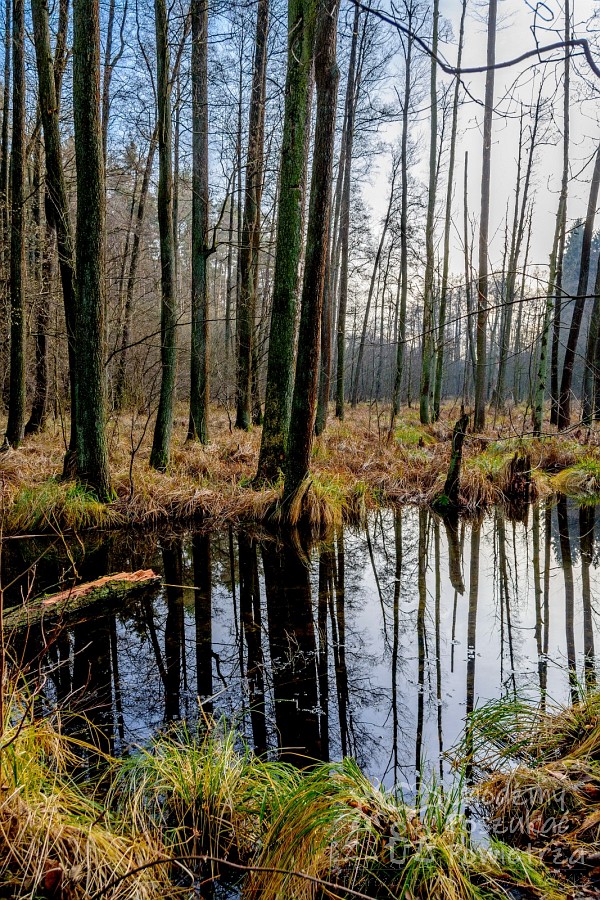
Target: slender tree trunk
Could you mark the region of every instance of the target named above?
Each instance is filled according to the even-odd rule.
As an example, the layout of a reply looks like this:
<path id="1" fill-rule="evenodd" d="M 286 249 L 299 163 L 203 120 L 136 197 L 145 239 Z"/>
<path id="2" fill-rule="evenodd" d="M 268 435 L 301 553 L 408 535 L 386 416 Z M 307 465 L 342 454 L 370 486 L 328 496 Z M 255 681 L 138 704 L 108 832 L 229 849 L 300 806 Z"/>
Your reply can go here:
<path id="1" fill-rule="evenodd" d="M 339 229 L 342 189 L 345 168 L 346 120 L 345 115 L 342 131 L 340 155 L 336 185 L 333 219 L 329 240 L 324 293 L 321 332 L 320 375 L 315 435 L 319 435 L 324 431 L 327 422 L 331 387 L 333 326 L 337 292 L 337 278 L 339 262 Z"/>
<path id="2" fill-rule="evenodd" d="M 288 62 L 286 80 L 283 141 L 282 145 L 277 236 L 264 420 L 257 475 L 259 479 L 273 479 L 284 464 L 292 400 L 294 357 L 294 343 L 299 265 L 302 245 L 302 223 L 304 200 L 303 185 L 306 145 L 305 136 L 308 126 L 309 90 L 312 59 L 314 21 L 314 0 L 289 0 L 288 13 Z"/>
<path id="3" fill-rule="evenodd" d="M 153 468 L 163 471 L 168 468 L 173 424 L 177 350 L 177 300 L 174 282 L 173 197 L 171 100 L 169 85 L 170 73 L 167 8 L 166 0 L 155 0 L 156 50 L 157 58 L 158 132 L 159 162 L 159 176 L 157 200 L 160 241 L 161 273 L 161 379 L 160 396 L 154 432 L 150 463 Z"/>
<path id="4" fill-rule="evenodd" d="M 558 420 L 559 390 L 559 354 L 562 301 L 562 270 L 566 232 L 566 221 L 569 174 L 570 112 L 570 62 L 571 50 L 567 45 L 571 36 L 571 23 L 570 0 L 565 0 L 564 10 L 565 20 L 565 45 L 563 88 L 563 163 L 561 189 L 557 214 L 556 231 L 558 235 L 558 248 L 555 261 L 556 271 L 553 285 L 549 285 L 549 295 L 553 286 L 555 291 L 551 359 L 550 366 L 551 424 L 556 425 Z"/>
<path id="5" fill-rule="evenodd" d="M 111 63 L 113 35 L 115 14 L 115 0 L 109 0 L 109 5 L 106 29 L 106 39 L 104 63 L 103 75 L 102 98 L 102 146 L 104 166 L 106 170 L 108 131 L 110 104 L 110 85 L 112 74 L 112 67 Z"/>
<path id="6" fill-rule="evenodd" d="M 354 123 L 356 96 L 356 62 L 358 43 L 360 8 L 355 6 L 353 29 L 345 104 L 346 128 L 344 154 L 344 166 L 340 218 L 340 254 L 339 299 L 337 326 L 336 410 L 336 418 L 344 420 L 345 359 L 346 339 L 346 319 L 348 292 L 349 242 L 351 182 L 352 154 L 354 134 Z"/>
<path id="7" fill-rule="evenodd" d="M 62 4 L 56 47 L 56 63 L 52 59 L 50 39 L 48 0 L 32 0 L 31 6 L 38 77 L 39 102 L 44 136 L 46 179 L 46 196 L 45 209 L 46 217 L 56 233 L 59 271 L 61 280 L 67 337 L 70 383 L 71 428 L 69 449 L 65 459 L 65 475 L 72 470 L 76 457 L 76 442 L 77 434 L 75 425 L 77 418 L 76 359 L 75 319 L 76 309 L 75 259 L 69 203 L 66 189 L 62 157 L 60 127 L 60 87 L 64 62 L 63 57 L 68 21 L 67 11 Z"/>
<path id="8" fill-rule="evenodd" d="M 228 243 L 227 262 L 227 272 L 225 306 L 225 343 L 224 374 L 226 385 L 226 394 L 227 402 L 229 401 L 230 379 L 230 359 L 232 339 L 231 337 L 232 331 L 231 323 L 232 319 L 233 275 L 234 239 L 234 212 L 235 208 L 233 191 L 229 199 Z M 235 170 L 232 177 L 232 185 L 234 182 Z"/>
<path id="9" fill-rule="evenodd" d="M 393 159 L 392 168 L 392 174 L 388 206 L 373 266 L 365 310 L 356 366 L 353 381 L 351 402 L 352 407 L 356 407 L 358 400 L 359 384 L 363 361 L 370 309 L 384 245 L 390 223 L 393 203 L 395 196 L 395 184 L 399 162 Z"/>
<path id="10" fill-rule="evenodd" d="M 209 195 L 208 172 L 208 0 L 192 0 L 192 113 L 193 135 L 192 258 L 192 322 L 191 355 L 190 408 L 188 431 L 188 439 L 208 443 L 209 376 L 208 369 L 208 292 L 207 269 L 209 255 L 208 240 L 208 213 Z"/>
<path id="11" fill-rule="evenodd" d="M 129 345 L 137 271 L 147 198 L 158 140 L 158 128 L 155 127 L 150 140 L 137 208 L 136 219 L 133 237 L 126 291 L 123 325 L 115 383 L 115 409 L 122 409 L 125 397 L 126 377 L 127 351 Z"/>
<path id="12" fill-rule="evenodd" d="M 26 149 L 25 144 L 25 55 L 24 51 L 25 27 L 24 0 L 13 0 L 13 85 L 12 140 L 10 167 L 11 197 L 10 254 L 10 294 L 11 314 L 10 385 L 6 442 L 16 448 L 22 440 L 24 431 L 26 394 L 25 373 L 26 320 L 25 311 L 25 229 L 24 216 L 25 196 L 24 185 Z"/>
<path id="13" fill-rule="evenodd" d="M 8 257 L 9 189 L 9 128 L 10 106 L 12 31 L 11 27 L 12 15 L 12 0 L 5 0 L 4 77 L 1 139 L 0 144 L 0 235 L 3 272 L 3 279 L 7 279 Z"/>
<path id="14" fill-rule="evenodd" d="M 122 342 L 124 334 L 130 323 L 126 322 L 127 312 L 126 287 L 126 273 L 130 257 L 130 249 L 135 220 L 139 174 L 139 159 L 135 164 L 135 170 L 127 228 L 121 263 L 118 286 L 118 333 L 117 342 L 119 346 L 114 380 L 113 407 L 116 411 L 120 411 L 123 405 L 125 385 L 125 353 Z"/>
<path id="15" fill-rule="evenodd" d="M 315 77 L 317 101 L 316 119 L 319 124 L 315 134 L 310 200 L 297 361 L 285 472 L 285 492 L 287 497 L 293 496 L 300 487 L 309 469 L 313 440 L 319 372 L 320 332 L 331 208 L 332 178 L 339 73 L 336 60 L 337 26 L 340 0 L 320 0 L 317 17 L 315 43 Z"/>
<path id="16" fill-rule="evenodd" d="M 434 237 L 437 176 L 437 66 L 436 60 L 438 41 L 439 0 L 433 0 L 433 21 L 432 54 L 430 62 L 430 123 L 429 174 L 427 217 L 425 234 L 426 252 L 422 338 L 422 354 L 420 392 L 420 423 L 429 424 L 431 420 L 430 398 L 432 369 L 434 358 L 433 348 L 434 338 Z"/>
<path id="17" fill-rule="evenodd" d="M 582 243 L 578 286 L 564 358 L 560 390 L 557 426 L 560 431 L 570 427 L 570 417 L 571 391 L 575 358 L 587 290 L 594 223 L 600 184 L 600 146 L 596 154 L 590 189 Z"/>
<path id="18" fill-rule="evenodd" d="M 78 278 L 77 288 L 76 339 L 77 351 L 76 366 L 77 416 L 76 423 L 77 473 L 79 480 L 93 489 L 99 499 L 106 500 L 112 497 L 105 426 L 106 404 L 104 304 L 104 265 L 105 197 L 99 96 L 100 90 L 100 33 L 99 0 L 74 0 L 73 85 L 74 131 L 77 175 L 77 215 L 76 254 Z"/>
<path id="19" fill-rule="evenodd" d="M 489 0 L 487 35 L 487 67 L 485 90 L 485 104 L 483 128 L 483 147 L 479 243 L 479 266 L 477 316 L 477 363 L 475 387 L 474 429 L 481 432 L 485 427 L 486 385 L 487 350 L 488 290 L 488 253 L 491 177 L 491 150 L 494 86 L 497 8 L 498 0 Z"/>
<path id="20" fill-rule="evenodd" d="M 503 310 L 500 344 L 500 350 L 495 395 L 495 405 L 497 409 L 502 409 L 505 401 L 505 390 L 506 370 L 510 349 L 513 310 L 516 297 L 516 289 L 517 271 L 525 229 L 533 163 L 541 106 L 541 92 L 535 109 L 522 193 L 517 188 L 515 200 L 515 212 L 513 234 L 506 278 L 505 299 L 505 306 Z M 520 157 L 519 159 L 519 177 L 520 175 Z M 519 210 L 519 193 L 521 193 Z"/>
<path id="21" fill-rule="evenodd" d="M 252 423 L 252 364 L 255 346 L 256 295 L 260 238 L 260 219 L 263 176 L 264 130 L 269 11 L 269 0 L 259 0 L 257 12 L 255 48 L 249 122 L 242 242 L 240 250 L 240 294 L 238 310 L 238 350 L 236 427 L 248 431 Z"/>
<path id="22" fill-rule="evenodd" d="M 32 212 L 33 223 L 35 230 L 36 257 L 35 274 L 36 289 L 34 338 L 35 352 L 35 387 L 31 415 L 25 427 L 25 435 L 40 432 L 44 427 L 47 415 L 48 392 L 47 332 L 49 324 L 53 245 L 54 231 L 46 222 L 42 228 L 42 199 L 43 195 L 42 176 L 42 144 L 41 135 L 37 136 L 34 160 L 34 175 L 33 180 L 34 202 Z"/>
<path id="23" fill-rule="evenodd" d="M 454 186 L 454 178 L 456 143 L 460 89 L 460 80 L 457 76 L 455 81 L 453 101 L 452 118 L 445 213 L 443 258 L 438 325 L 436 365 L 435 383 L 433 405 L 433 417 L 435 421 L 439 420 L 444 369 L 445 333 L 448 285 L 450 237 L 452 213 L 452 202 Z M 457 58 L 457 68 L 461 69 L 464 38 L 464 28 L 467 0 L 462 1 Z"/>
<path id="24" fill-rule="evenodd" d="M 548 350 L 550 327 L 554 317 L 554 323 L 550 364 L 551 424 L 556 424 L 558 411 L 558 357 L 562 300 L 560 292 L 561 276 L 566 226 L 566 214 L 569 172 L 570 90 L 570 48 L 565 46 L 565 54 L 563 88 L 563 158 L 562 179 L 551 255 L 547 297 L 540 346 L 540 350 L 533 413 L 533 430 L 535 434 L 540 434 L 542 430 L 544 403 L 548 373 Z M 570 40 L 570 0 L 565 1 L 565 44 Z"/>
<path id="25" fill-rule="evenodd" d="M 393 433 L 400 404 L 406 341 L 406 316 L 408 293 L 408 149 L 409 115 L 411 96 L 411 72 L 413 41 L 412 34 L 412 5 L 407 10 L 407 22 L 409 34 L 406 40 L 405 63 L 405 78 L 402 117 L 401 150 L 401 178 L 400 249 L 401 256 L 400 265 L 398 327 L 396 361 L 389 434 Z"/>
<path id="26" fill-rule="evenodd" d="M 179 198 L 180 176 L 180 144 L 181 122 L 181 87 L 179 74 L 174 81 L 176 85 L 175 106 L 175 116 L 173 144 L 173 234 L 174 256 L 174 273 L 173 277 L 176 294 L 179 298 Z M 192 204 L 194 195 L 192 191 Z M 193 128 L 192 144 L 194 134 Z"/>

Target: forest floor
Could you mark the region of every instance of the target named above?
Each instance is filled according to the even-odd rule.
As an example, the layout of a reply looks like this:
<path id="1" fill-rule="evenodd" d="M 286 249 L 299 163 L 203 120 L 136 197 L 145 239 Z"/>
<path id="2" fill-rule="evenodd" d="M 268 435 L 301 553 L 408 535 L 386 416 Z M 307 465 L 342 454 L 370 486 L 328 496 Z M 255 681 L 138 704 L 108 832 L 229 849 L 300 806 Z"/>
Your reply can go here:
<path id="1" fill-rule="evenodd" d="M 133 525 L 152 526 L 167 522 L 202 520 L 215 526 L 242 521 L 265 522 L 272 519 L 282 492 L 280 482 L 257 490 L 253 485 L 260 443 L 260 427 L 246 433 L 234 429 L 227 410 L 215 407 L 210 411 L 211 442 L 207 445 L 185 443 L 187 419 L 182 405 L 175 420 L 171 466 L 165 475 L 149 468 L 152 431 L 147 419 L 129 414 L 111 418 L 108 428 L 112 481 L 116 497 L 111 504 L 101 504 L 76 483 L 61 480 L 66 432 L 59 421 L 49 422 L 45 432 L 27 438 L 19 448 L 0 454 L 1 521 L 4 534 Z M 305 496 L 303 518 L 307 525 L 323 527 L 360 516 L 366 508 L 401 503 L 430 503 L 442 491 L 450 458 L 452 428 L 459 415 L 458 405 L 445 406 L 439 421 L 431 426 L 420 426 L 417 409 L 402 408 L 392 440 L 389 435 L 389 407 L 365 404 L 348 410 L 344 423 L 330 417 L 326 431 L 314 444 L 310 489 Z M 532 473 L 531 500 L 560 492 L 583 499 L 597 499 L 600 494 L 600 431 L 578 427 L 567 433 L 533 438 L 524 410 L 514 409 L 502 416 L 490 414 L 485 434 L 469 434 L 465 442 L 460 498 L 463 511 L 473 514 L 510 498 L 510 463 L 516 452 L 529 454 Z"/>

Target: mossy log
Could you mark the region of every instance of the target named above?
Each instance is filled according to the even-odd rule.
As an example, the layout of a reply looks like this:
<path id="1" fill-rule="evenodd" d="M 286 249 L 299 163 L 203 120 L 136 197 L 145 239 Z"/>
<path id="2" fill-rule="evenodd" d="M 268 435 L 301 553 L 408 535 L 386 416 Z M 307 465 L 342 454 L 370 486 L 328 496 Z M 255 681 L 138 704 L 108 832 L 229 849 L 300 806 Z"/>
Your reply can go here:
<path id="1" fill-rule="evenodd" d="M 23 605 L 6 609 L 3 616 L 4 630 L 20 630 L 38 624 L 43 620 L 69 616 L 93 605 L 104 604 L 118 605 L 133 595 L 158 587 L 161 579 L 152 569 L 129 573 L 125 572 L 104 576 L 94 581 L 75 586 L 68 590 L 53 594 L 45 595 Z"/>

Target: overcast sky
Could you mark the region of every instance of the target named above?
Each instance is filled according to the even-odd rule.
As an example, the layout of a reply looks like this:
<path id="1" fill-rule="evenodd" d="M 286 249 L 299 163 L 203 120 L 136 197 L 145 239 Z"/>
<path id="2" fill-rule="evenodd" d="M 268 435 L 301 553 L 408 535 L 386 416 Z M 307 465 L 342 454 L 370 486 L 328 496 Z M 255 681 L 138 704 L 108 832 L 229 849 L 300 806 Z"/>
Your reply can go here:
<path id="1" fill-rule="evenodd" d="M 495 100 L 497 111 L 493 127 L 491 210 L 490 227 L 492 262 L 501 262 L 506 206 L 514 190 L 517 164 L 520 101 L 528 105 L 536 98 L 543 78 L 550 141 L 538 149 L 534 177 L 535 212 L 529 264 L 546 266 L 551 248 L 562 166 L 562 86 L 563 63 L 558 52 L 543 57 L 549 62 L 532 67 L 532 61 L 496 73 Z M 585 211 L 592 156 L 600 134 L 599 111 L 600 83 L 582 57 L 574 61 L 571 110 L 571 177 L 568 212 L 569 220 L 583 215 Z M 552 43 L 562 38 L 564 27 L 564 10 L 561 4 L 548 0 L 538 6 L 525 0 L 500 0 L 496 58 L 499 63 L 537 46 Z M 455 179 L 454 218 L 458 226 L 462 221 L 462 187 L 465 149 L 469 151 L 470 211 L 478 216 L 481 175 L 481 133 L 482 107 L 468 100 L 461 110 Z M 463 66 L 485 65 L 487 6 L 486 2 L 468 5 Z M 575 36 L 588 38 L 600 65 L 600 42 L 590 21 L 596 5 L 590 0 L 579 0 L 574 7 Z M 453 24 L 454 40 L 440 46 L 440 52 L 453 65 L 456 60 L 461 0 L 440 0 L 440 13 Z M 474 98 L 483 100 L 485 75 L 465 77 L 465 83 Z M 454 233 L 452 263 L 456 273 L 462 270 L 460 242 Z M 420 176 L 426 178 L 427 152 L 421 152 Z M 378 207 L 381 194 L 386 193 L 385 182 L 376 193 Z M 443 177 L 440 196 L 446 193 Z"/>

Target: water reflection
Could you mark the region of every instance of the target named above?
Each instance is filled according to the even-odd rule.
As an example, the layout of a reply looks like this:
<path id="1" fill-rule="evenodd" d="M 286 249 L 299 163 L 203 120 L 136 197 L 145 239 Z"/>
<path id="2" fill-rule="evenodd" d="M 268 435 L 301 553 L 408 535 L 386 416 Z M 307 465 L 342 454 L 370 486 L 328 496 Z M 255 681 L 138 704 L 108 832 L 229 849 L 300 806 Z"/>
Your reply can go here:
<path id="1" fill-rule="evenodd" d="M 562 499 L 554 507 L 532 507 L 528 524 L 508 522 L 499 510 L 479 523 L 443 522 L 425 509 L 380 510 L 363 529 L 336 529 L 307 555 L 294 543 L 248 529 L 210 533 L 104 535 L 71 545 L 35 540 L 6 540 L 2 549 L 7 605 L 39 592 L 64 588 L 75 578 L 88 581 L 108 572 L 152 567 L 164 576 L 164 588 L 123 608 L 96 610 L 89 620 L 44 626 L 11 638 L 13 655 L 27 665 L 33 683 L 46 678 L 40 704 L 56 703 L 88 714 L 92 738 L 102 751 L 123 752 L 175 719 L 212 713 L 232 716 L 258 754 L 275 754 L 302 767 L 311 759 L 336 759 L 351 753 L 374 778 L 417 785 L 422 774 L 448 775 L 443 752 L 459 739 L 466 714 L 491 697 L 526 693 L 542 701 L 576 699 L 582 687 L 596 685 L 598 625 L 599 535 L 594 507 L 576 508 Z"/>

